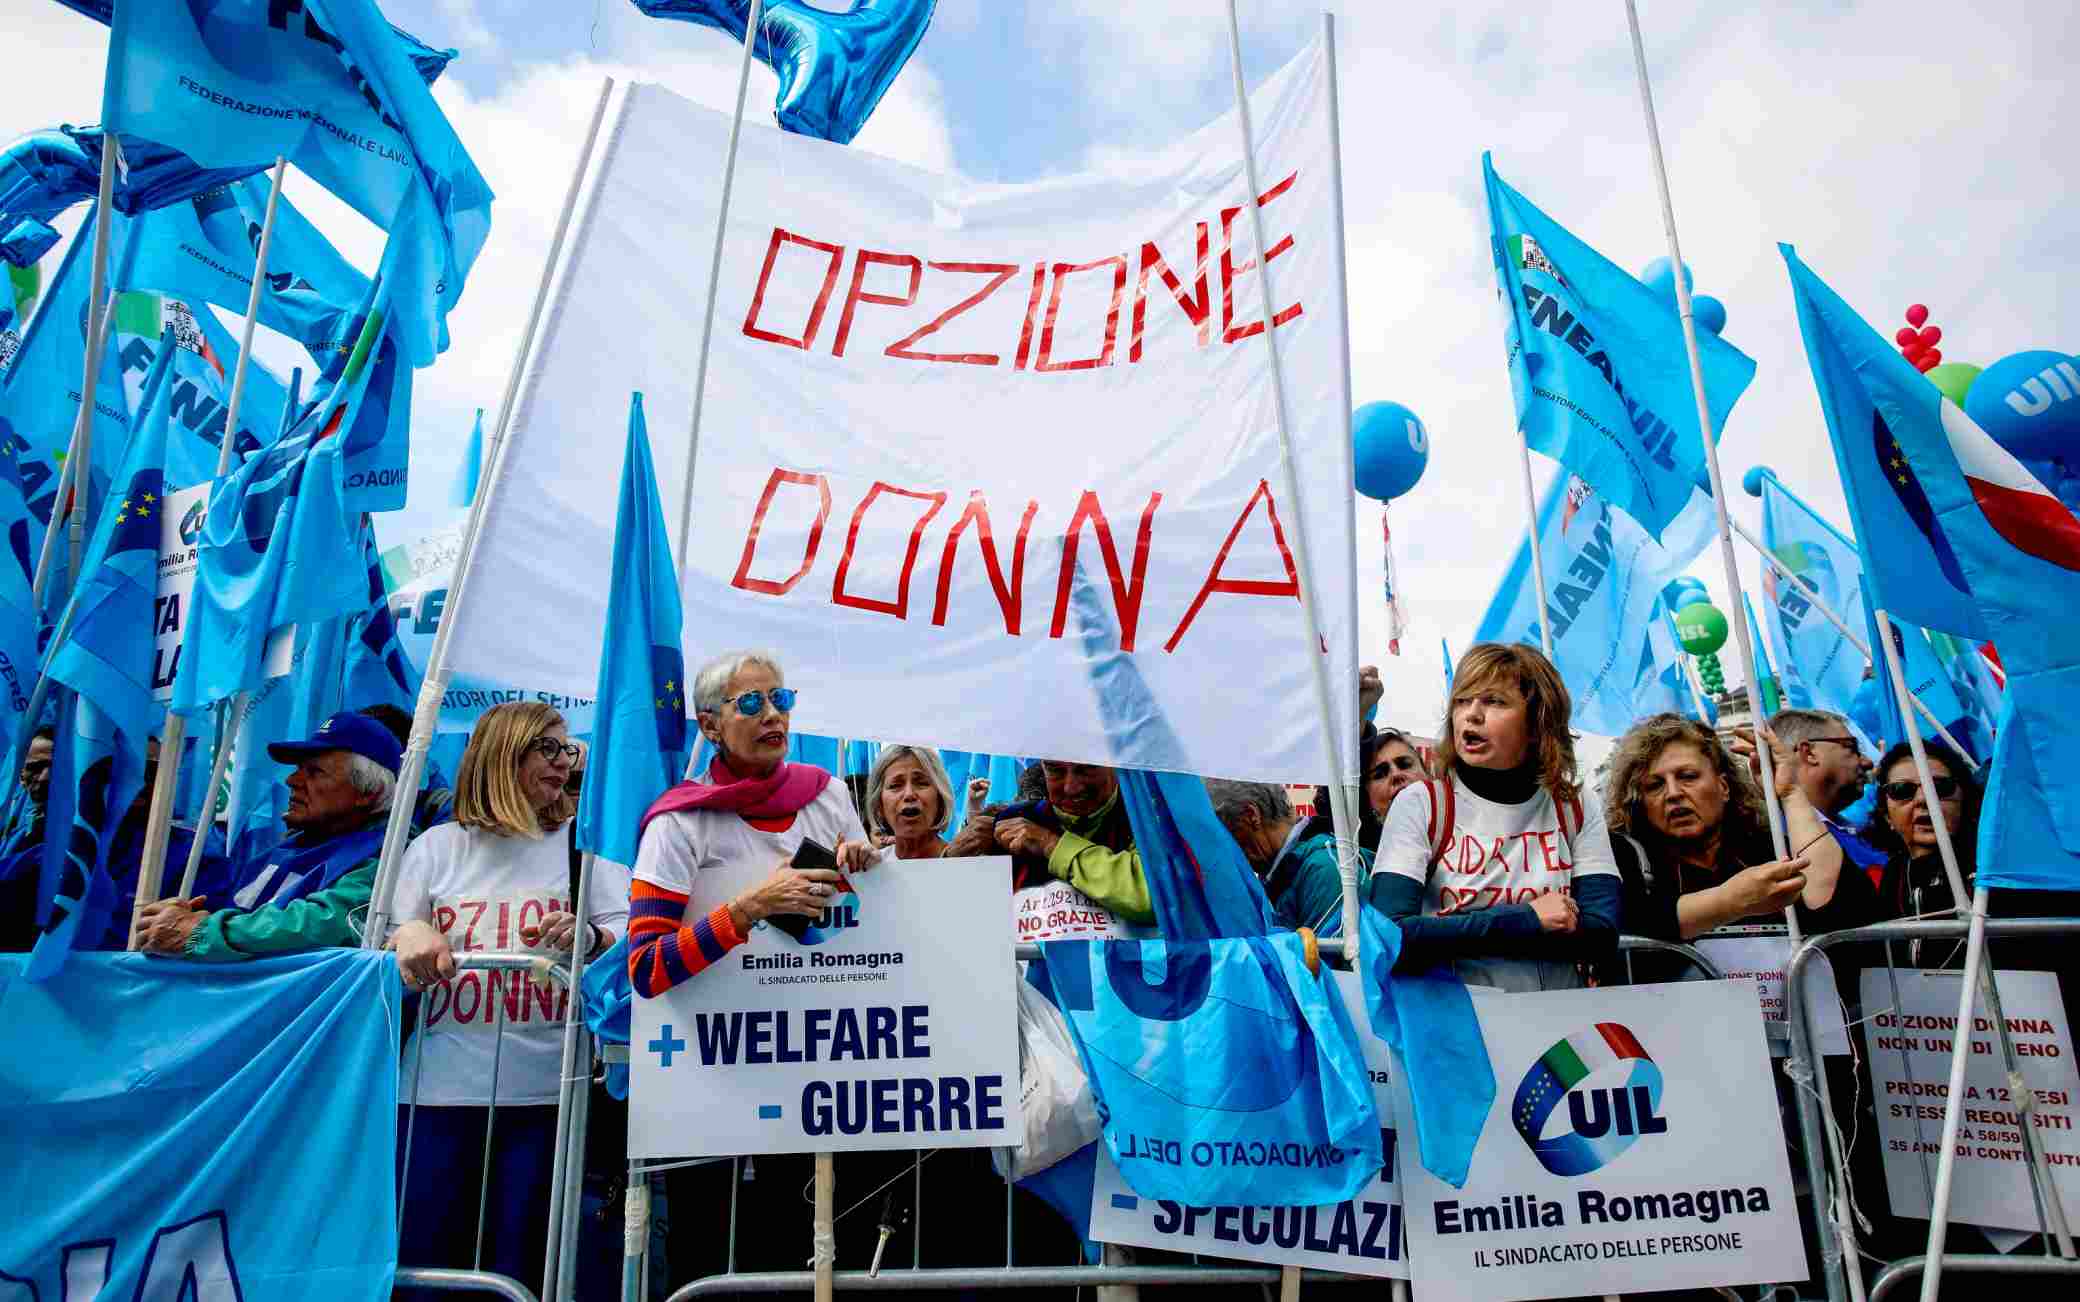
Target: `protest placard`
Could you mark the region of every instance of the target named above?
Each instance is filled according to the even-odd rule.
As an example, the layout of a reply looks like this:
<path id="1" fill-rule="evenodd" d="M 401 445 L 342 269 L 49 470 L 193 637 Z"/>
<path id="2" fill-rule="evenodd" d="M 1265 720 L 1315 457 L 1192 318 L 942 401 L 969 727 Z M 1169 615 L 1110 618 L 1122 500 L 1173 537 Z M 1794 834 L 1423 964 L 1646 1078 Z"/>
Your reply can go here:
<path id="1" fill-rule="evenodd" d="M 1402 1164 L 1409 1244 L 1418 1296 L 1434 1287 L 1453 1297 L 1485 1302 L 1805 1279 L 1807 1270 L 1759 1008 L 1748 982 L 1719 981 L 1515 994 L 1476 994 L 1475 1003 L 1497 1087 L 1464 1187 L 1454 1188 L 1424 1170 L 1413 1149 Z"/>
<path id="2" fill-rule="evenodd" d="M 1726 979 L 1753 982 L 1773 1057 L 1785 1057 L 1790 1051 L 1790 1033 L 1784 989 L 1785 970 L 1791 955 L 1791 943 L 1785 935 L 1753 935 L 1702 936 L 1692 943 L 1717 966 Z M 1804 995 L 1816 1046 L 1823 1055 L 1847 1055 L 1850 1051 L 1839 992 L 1828 955 L 1822 950 L 1809 963 L 1804 982 Z"/>
<path id="3" fill-rule="evenodd" d="M 662 996 L 632 1001 L 629 1154 L 638 1157 L 1002 1146 L 1018 1142 L 1022 1129 L 1014 964 L 1004 857 L 939 860 L 925 870 L 897 867 L 861 874 L 800 943 L 768 922 L 756 925 L 746 943 Z"/>
<path id="4" fill-rule="evenodd" d="M 1384 1167 L 1356 1196 L 1341 1203 L 1310 1207 L 1191 1207 L 1173 1201 L 1141 1198 L 1126 1185 L 1104 1145 L 1099 1143 L 1090 1222 L 1093 1240 L 1249 1261 L 1302 1266 L 1369 1276 L 1408 1278 L 1409 1270 L 1404 1244 L 1402 1201 L 1396 1177 L 1396 1133 L 1391 1116 L 1392 1052 L 1370 1029 L 1358 976 L 1348 972 L 1330 972 L 1356 1026 L 1383 1123 Z"/>
<path id="5" fill-rule="evenodd" d="M 1962 976 L 1961 972 L 1868 969 L 1862 979 L 1865 1034 L 1891 1210 L 1895 1216 L 1927 1219 L 1939 1154 Z M 1981 1001 L 1975 1011 L 1951 1193 L 1951 1219 L 1956 1222 L 2018 1230 L 2039 1229 L 2022 1142 L 2020 1109 L 2004 1067 L 1990 1014 Z M 2031 1091 L 2037 1139 L 2052 1167 L 2064 1206 L 2080 1208 L 2080 1143 L 2073 1128 L 2080 1083 L 2057 973 L 2030 971 L 1996 972 L 1997 986 L 2022 1074 Z"/>

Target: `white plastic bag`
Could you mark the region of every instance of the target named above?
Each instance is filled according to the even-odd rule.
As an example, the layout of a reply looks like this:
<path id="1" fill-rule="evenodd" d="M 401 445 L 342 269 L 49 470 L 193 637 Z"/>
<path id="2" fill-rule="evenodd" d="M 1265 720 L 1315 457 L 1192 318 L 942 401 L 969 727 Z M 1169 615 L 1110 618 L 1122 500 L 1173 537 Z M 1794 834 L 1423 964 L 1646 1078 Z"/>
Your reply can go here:
<path id="1" fill-rule="evenodd" d="M 1018 980 L 1018 1017 L 1024 1133 L 1023 1143 L 1015 1149 L 993 1151 L 993 1162 L 999 1174 L 1014 1182 L 1046 1169 L 1099 1137 L 1101 1129 L 1097 1109 L 1070 1032 L 1060 1011 L 1025 980 Z"/>

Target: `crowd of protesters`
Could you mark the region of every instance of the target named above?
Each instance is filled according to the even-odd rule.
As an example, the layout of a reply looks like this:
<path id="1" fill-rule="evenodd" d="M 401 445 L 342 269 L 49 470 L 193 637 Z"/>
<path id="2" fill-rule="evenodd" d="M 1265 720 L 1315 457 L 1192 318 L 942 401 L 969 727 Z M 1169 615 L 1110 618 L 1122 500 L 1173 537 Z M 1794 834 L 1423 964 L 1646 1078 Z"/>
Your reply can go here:
<path id="1" fill-rule="evenodd" d="M 1009 858 L 1008 890 L 1066 882 L 1126 935 L 1151 934 L 1157 916 L 1116 773 L 1098 764 L 1049 760 L 1024 768 L 1015 800 L 992 804 L 986 778 L 957 791 L 938 752 L 921 744 L 884 746 L 860 788 L 788 757 L 796 696 L 777 657 L 742 651 L 713 659 L 692 680 L 695 716 L 710 755 L 697 775 L 663 793 L 645 816 L 635 864 L 595 863 L 581 930 L 573 817 L 586 753 L 551 706 L 516 702 L 488 710 L 471 735 L 453 787 L 410 793 L 415 815 L 385 938 L 414 997 L 400 1097 L 415 1100 L 401 1258 L 405 1264 L 483 1266 L 525 1280 L 540 1277 L 565 1005 L 496 972 L 459 973 L 456 954 L 483 950 L 602 954 L 625 936 L 629 983 L 642 999 L 694 980 L 771 918 L 821 915 L 850 873 L 933 871 L 912 861 L 988 854 Z M 1434 748 L 1368 722 L 1361 737 L 1357 821 L 1341 842 L 1323 791 L 1303 818 L 1283 785 L 1208 779 L 1210 805 L 1261 882 L 1278 926 L 1341 936 L 1346 864 L 1357 867 L 1362 902 L 1399 925 L 1401 971 L 1448 965 L 1476 992 L 1518 992 L 1681 977 L 1682 960 L 1617 963 L 1620 934 L 1682 942 L 1730 924 L 1780 922 L 1790 908 L 1807 934 L 1956 909 L 1915 757 L 1901 744 L 1873 761 L 1841 715 L 1785 708 L 1759 729 L 1719 731 L 1675 713 L 1645 717 L 1617 741 L 1599 793 L 1577 761 L 1568 691 L 1550 662 L 1531 646 L 1473 646 L 1456 665 Z M 175 825 L 166 880 L 177 885 L 196 835 L 204 838 L 195 885 L 136 909 L 146 796 L 123 818 L 110 860 L 120 904 L 100 948 L 130 947 L 175 961 L 224 962 L 361 943 L 410 720 L 401 710 L 336 713 L 313 734 L 269 746 L 290 795 L 277 845 L 234 866 L 217 830 Z M 799 1212 L 808 1159 L 763 1158 L 688 1170 L 670 1182 L 683 1229 L 668 1245 L 679 1278 L 722 1270 L 730 1255 L 714 1221 L 737 1196 L 737 1270 L 796 1268 Z M 980 1153 L 936 1154 L 927 1266 L 1002 1261 L 1004 1187 Z M 39 733 L 18 773 L 32 813 L 0 853 L 0 944 L 29 948 L 52 747 Z M 1934 741 L 1924 748 L 1938 807 L 1971 891 L 1982 776 L 1964 756 Z M 907 1155 L 848 1156 L 847 1188 L 885 1188 L 908 1209 Z M 1033 1207 L 1014 1245 L 1027 1262 L 1075 1253 L 1075 1239 Z M 1994 914 L 2080 914 L 2080 899 L 1994 891 Z M 2000 967 L 2059 970 L 2053 946 L 2005 940 L 1994 947 Z M 891 1215 L 840 1227 L 840 1264 L 857 1265 Z M 1841 996 L 1854 1014 L 1857 971 L 1888 956 L 1849 949 L 1835 956 Z M 1957 966 L 1961 942 L 1891 954 L 1909 966 Z M 1775 850 L 1763 772 L 1770 773 L 1788 852 Z M 1842 821 L 1872 780 L 1877 794 L 1865 827 Z M 796 866 L 805 840 L 829 849 L 836 866 Z M 1367 667 L 1358 691 L 1368 717 L 1382 686 Z M 1881 1179 L 1867 1150 L 1855 1162 L 1860 1179 Z"/>

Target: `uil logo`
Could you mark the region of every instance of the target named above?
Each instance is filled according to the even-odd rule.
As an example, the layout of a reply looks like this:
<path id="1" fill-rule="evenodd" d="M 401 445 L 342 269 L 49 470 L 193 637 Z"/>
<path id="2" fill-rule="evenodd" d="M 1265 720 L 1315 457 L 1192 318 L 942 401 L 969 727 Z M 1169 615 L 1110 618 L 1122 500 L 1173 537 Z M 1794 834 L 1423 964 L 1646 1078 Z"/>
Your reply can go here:
<path id="1" fill-rule="evenodd" d="M 191 504 L 178 525 L 178 533 L 181 544 L 185 547 L 194 547 L 202 530 L 207 511 L 206 504 L 200 500 Z"/>
<path id="2" fill-rule="evenodd" d="M 1663 1087 L 1662 1071 L 1629 1029 L 1618 1023 L 1599 1023 L 1551 1045 L 1531 1066 L 1517 1088 L 1511 1107 L 1511 1121 L 1543 1168 L 1560 1177 L 1582 1175 L 1609 1164 L 1644 1136 L 1666 1133 L 1669 1124 L 1659 1113 Z"/>
<path id="3" fill-rule="evenodd" d="M 860 900 L 848 878 L 838 887 L 839 893 L 825 909 L 813 919 L 798 917 L 790 919 L 776 918 L 771 921 L 789 931 L 802 946 L 820 945 L 845 932 L 861 926 Z"/>

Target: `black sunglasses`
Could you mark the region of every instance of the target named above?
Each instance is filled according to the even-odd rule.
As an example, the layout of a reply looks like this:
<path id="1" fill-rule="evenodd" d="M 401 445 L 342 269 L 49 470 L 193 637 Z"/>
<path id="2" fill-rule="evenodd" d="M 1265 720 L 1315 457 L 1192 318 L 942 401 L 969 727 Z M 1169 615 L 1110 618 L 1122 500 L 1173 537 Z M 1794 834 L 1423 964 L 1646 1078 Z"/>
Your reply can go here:
<path id="1" fill-rule="evenodd" d="M 1384 760 L 1375 765 L 1370 772 L 1369 780 L 1377 781 L 1388 777 L 1397 771 L 1407 772 L 1417 768 L 1416 760 L 1409 755 L 1390 760 Z"/>
<path id="2" fill-rule="evenodd" d="M 1918 780 L 1903 780 L 1885 783 L 1882 792 L 1888 800 L 1905 803 L 1911 799 L 1922 790 Z M 1958 793 L 1961 783 L 1954 777 L 1945 775 L 1932 777 L 1932 784 L 1938 800 L 1950 799 Z"/>

